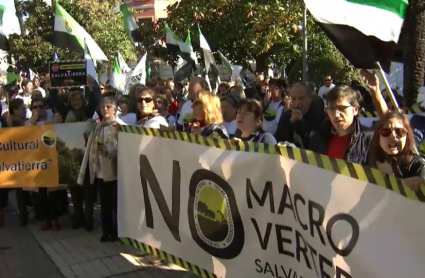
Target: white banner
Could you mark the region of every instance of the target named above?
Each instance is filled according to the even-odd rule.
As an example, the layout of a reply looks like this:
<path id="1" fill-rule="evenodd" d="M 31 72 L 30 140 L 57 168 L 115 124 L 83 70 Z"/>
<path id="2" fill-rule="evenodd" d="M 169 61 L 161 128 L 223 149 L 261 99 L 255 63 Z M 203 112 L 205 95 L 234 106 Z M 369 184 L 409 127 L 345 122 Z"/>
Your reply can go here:
<path id="1" fill-rule="evenodd" d="M 192 263 L 221 277 L 237 278 L 272 277 L 327 277 L 346 278 L 350 277 L 377 278 L 423 277 L 425 272 L 425 204 L 411 200 L 383 188 L 276 155 L 225 150 L 164 138 L 125 133 L 119 133 L 118 155 L 119 198 L 118 206 L 119 236 L 139 241 Z"/>

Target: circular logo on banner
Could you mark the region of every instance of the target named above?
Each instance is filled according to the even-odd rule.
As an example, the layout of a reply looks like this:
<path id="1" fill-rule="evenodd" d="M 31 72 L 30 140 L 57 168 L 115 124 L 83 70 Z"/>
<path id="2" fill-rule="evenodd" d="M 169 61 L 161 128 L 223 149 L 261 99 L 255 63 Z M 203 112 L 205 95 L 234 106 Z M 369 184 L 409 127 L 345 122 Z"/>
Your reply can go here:
<path id="1" fill-rule="evenodd" d="M 51 68 L 53 72 L 58 72 L 60 69 L 60 65 L 58 64 L 52 64 Z"/>
<path id="2" fill-rule="evenodd" d="M 56 141 L 56 136 L 54 132 L 50 130 L 44 132 L 41 139 L 42 139 L 43 144 L 47 147 L 53 147 L 55 145 Z"/>
<path id="3" fill-rule="evenodd" d="M 207 170 L 202 169 L 196 171 L 192 176 L 190 183 L 190 192 L 188 212 L 189 212 L 189 223 L 192 236 L 199 246 L 207 252 L 218 258 L 229 259 L 236 257 L 242 250 L 244 243 L 244 230 L 233 191 L 229 184 L 226 181 L 216 174 Z"/>

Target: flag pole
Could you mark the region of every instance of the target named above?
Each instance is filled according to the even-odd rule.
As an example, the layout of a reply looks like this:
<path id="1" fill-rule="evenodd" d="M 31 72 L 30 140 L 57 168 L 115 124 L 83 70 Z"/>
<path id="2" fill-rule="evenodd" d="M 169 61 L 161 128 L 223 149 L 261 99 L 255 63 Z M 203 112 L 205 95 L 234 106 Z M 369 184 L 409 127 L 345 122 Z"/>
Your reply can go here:
<path id="1" fill-rule="evenodd" d="M 380 63 L 379 61 L 375 63 L 378 66 L 379 72 L 383 80 L 385 85 L 388 92 L 389 98 L 390 96 L 391 101 L 395 108 L 399 108 L 399 106 L 395 97 L 392 91 L 392 89 L 386 77 L 385 73 L 382 68 Z"/>

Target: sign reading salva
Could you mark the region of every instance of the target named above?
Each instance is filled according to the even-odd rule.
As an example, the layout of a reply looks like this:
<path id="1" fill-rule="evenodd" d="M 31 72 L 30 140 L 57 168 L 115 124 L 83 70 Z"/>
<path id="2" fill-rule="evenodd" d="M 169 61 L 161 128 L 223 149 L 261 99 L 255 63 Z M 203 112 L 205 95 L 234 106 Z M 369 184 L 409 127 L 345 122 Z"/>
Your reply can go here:
<path id="1" fill-rule="evenodd" d="M 139 241 L 192 263 L 223 278 L 277 278 L 309 277 L 361 278 L 384 277 L 388 278 L 411 277 L 423 277 L 425 272 L 425 219 L 425 204 L 410 200 L 396 193 L 369 183 L 335 173 L 277 155 L 223 150 L 176 140 L 121 132 L 119 136 L 118 157 L 118 208 L 119 236 Z"/>
<path id="2" fill-rule="evenodd" d="M 53 88 L 62 87 L 74 87 L 85 86 L 87 82 L 87 72 L 86 61 L 82 60 L 67 60 L 65 61 L 58 61 L 50 62 L 49 69 L 50 67 L 50 72 L 51 84 Z"/>

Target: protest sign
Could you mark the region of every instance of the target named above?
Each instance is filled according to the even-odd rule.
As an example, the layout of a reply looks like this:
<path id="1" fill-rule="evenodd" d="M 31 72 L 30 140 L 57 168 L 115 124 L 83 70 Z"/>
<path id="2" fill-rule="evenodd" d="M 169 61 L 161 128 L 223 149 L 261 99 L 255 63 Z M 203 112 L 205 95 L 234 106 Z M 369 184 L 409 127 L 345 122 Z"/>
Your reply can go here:
<path id="1" fill-rule="evenodd" d="M 59 184 L 63 186 L 72 185 L 76 183 L 81 164 L 84 154 L 87 139 L 90 132 L 94 126 L 94 123 L 86 122 L 80 122 L 78 123 L 68 123 L 55 125 L 57 137 L 57 153 L 59 160 Z"/>
<path id="2" fill-rule="evenodd" d="M 119 235 L 122 241 L 186 268 L 204 277 L 339 277 L 422 277 L 425 272 L 424 258 L 425 248 L 425 221 L 420 217 L 425 211 L 425 204 L 417 201 L 416 195 L 394 178 L 384 179 L 376 170 L 294 148 L 242 143 L 238 148 L 228 141 L 214 140 L 181 133 L 164 133 L 157 131 L 132 127 L 123 127 L 124 132 L 120 132 L 118 147 L 118 209 Z M 378 186 L 367 181 L 374 180 Z"/>
<path id="3" fill-rule="evenodd" d="M 85 60 L 64 60 L 51 62 L 50 63 L 49 67 L 50 71 L 51 84 L 53 88 L 60 87 L 74 87 L 85 86 L 87 83 L 87 68 Z"/>
<path id="4" fill-rule="evenodd" d="M 56 148 L 56 131 L 54 125 L 45 125 L 41 126 L 29 126 L 0 129 L 0 150 L 2 161 L 0 164 L 0 187 L 48 187 L 57 186 L 58 182 L 58 160 Z"/>

